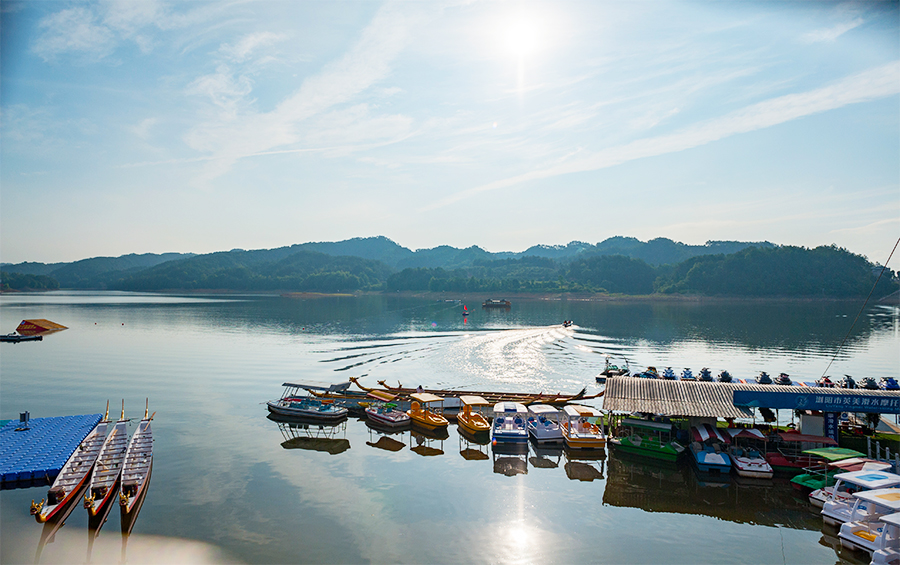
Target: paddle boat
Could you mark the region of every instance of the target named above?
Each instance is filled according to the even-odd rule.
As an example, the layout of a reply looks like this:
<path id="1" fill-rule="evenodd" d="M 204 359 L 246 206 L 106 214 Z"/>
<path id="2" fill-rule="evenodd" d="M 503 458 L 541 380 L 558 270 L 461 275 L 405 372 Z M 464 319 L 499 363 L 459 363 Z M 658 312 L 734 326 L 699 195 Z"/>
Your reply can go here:
<path id="1" fill-rule="evenodd" d="M 804 434 L 797 432 L 791 431 L 789 432 L 780 432 L 776 435 L 775 450 L 765 453 L 765 459 L 776 473 L 792 476 L 801 473 L 821 459 L 802 452 L 804 447 L 808 446 L 825 447 L 837 447 L 837 442 L 829 437 Z"/>
<path id="2" fill-rule="evenodd" d="M 725 437 L 715 426 L 705 423 L 691 428 L 693 441 L 688 447 L 693 456 L 691 460 L 700 472 L 710 472 L 726 474 L 730 472 L 732 462 L 727 452 L 726 444 L 730 442 L 730 437 Z"/>
<path id="3" fill-rule="evenodd" d="M 481 407 L 490 406 L 490 403 L 482 397 L 474 395 L 464 395 L 460 397 L 462 407 L 457 416 L 457 421 L 459 428 L 473 434 L 485 434 L 489 432 L 491 428 L 490 424 L 487 419 L 481 412 Z"/>
<path id="4" fill-rule="evenodd" d="M 560 424 L 560 411 L 553 406 L 541 404 L 528 406 L 528 416 L 526 422 L 526 427 L 531 438 L 538 443 L 562 443 L 564 440 Z"/>
<path id="5" fill-rule="evenodd" d="M 895 513 L 882 517 L 881 521 L 886 525 L 881 538 L 881 546 L 872 553 L 871 565 L 895 565 L 900 562 L 900 513 Z"/>
<path id="6" fill-rule="evenodd" d="M 501 402 L 494 405 L 494 420 L 492 430 L 492 444 L 505 443 L 526 443 L 528 439 L 528 433 L 526 427 L 525 420 L 527 416 L 527 409 L 523 404 L 515 402 Z"/>
<path id="7" fill-rule="evenodd" d="M 841 525 L 839 533 L 839 539 L 842 547 L 846 549 L 864 551 L 871 555 L 877 550 L 881 549 L 886 542 L 890 541 L 893 547 L 897 547 L 897 539 L 888 539 L 894 532 L 894 528 L 888 528 L 886 523 L 882 519 L 886 516 L 900 512 L 900 488 L 887 488 L 854 493 L 855 501 L 850 520 Z"/>
<path id="8" fill-rule="evenodd" d="M 413 399 L 410 410 L 407 413 L 414 424 L 429 430 L 446 429 L 449 423 L 447 419 L 442 415 L 443 398 L 434 394 L 422 392 L 423 393 L 414 393 L 409 396 Z M 428 408 L 429 404 L 441 405 L 436 409 Z"/>
<path id="9" fill-rule="evenodd" d="M 299 397 L 293 396 L 288 398 L 284 398 L 267 402 L 268 409 L 271 413 L 283 416 L 290 416 L 314 422 L 337 422 L 347 417 L 348 412 L 347 408 L 340 406 L 329 400 L 321 400 L 310 397 Z"/>
<path id="10" fill-rule="evenodd" d="M 148 416 L 149 404 L 147 403 L 144 417 L 139 423 L 130 441 L 126 450 L 122 468 L 121 485 L 119 496 L 120 512 L 124 523 L 132 512 L 136 511 L 142 501 L 152 470 L 152 452 L 153 440 L 151 422 L 155 414 Z"/>
<path id="11" fill-rule="evenodd" d="M 821 512 L 824 523 L 834 526 L 839 526 L 843 523 L 851 520 L 851 513 L 856 502 L 854 495 L 863 492 L 889 488 L 900 488 L 900 475 L 884 471 L 869 470 L 853 471 L 834 475 L 835 483 L 829 498 L 824 504 Z"/>
<path id="12" fill-rule="evenodd" d="M 764 457 L 766 437 L 761 431 L 754 428 L 728 428 L 724 431 L 731 439 L 729 451 L 733 467 L 738 476 L 748 478 L 771 479 L 775 473 Z"/>
<path id="13" fill-rule="evenodd" d="M 798 474 L 791 478 L 791 487 L 795 490 L 807 495 L 811 492 L 834 484 L 834 475 L 840 471 L 830 464 L 847 459 L 862 457 L 862 453 L 851 449 L 838 447 L 826 447 L 806 450 L 801 453 L 814 458 L 810 467 L 804 469 L 803 473 Z"/>
<path id="14" fill-rule="evenodd" d="M 673 430 L 671 424 L 632 418 L 625 418 L 619 423 L 617 436 L 609 439 L 610 443 L 616 450 L 628 453 L 666 461 L 674 462 L 686 449 L 673 439 Z"/>
<path id="15" fill-rule="evenodd" d="M 122 412 L 112 431 L 106 438 L 101 449 L 89 480 L 87 492 L 84 497 L 84 506 L 88 511 L 91 517 L 97 516 L 113 498 L 113 494 L 117 491 L 128 443 L 127 421 L 124 416 L 124 401 L 123 403 Z"/>
<path id="16" fill-rule="evenodd" d="M 30 512 L 35 518 L 38 523 L 44 523 L 58 515 L 62 515 L 61 511 L 67 507 L 80 492 L 87 482 L 107 435 L 109 423 L 107 402 L 106 415 L 82 441 L 65 463 L 49 489 L 46 500 L 42 499 L 38 504 L 31 500 Z"/>
<path id="17" fill-rule="evenodd" d="M 411 424 L 411 418 L 406 412 L 398 409 L 398 405 L 394 401 L 397 395 L 382 391 L 373 390 L 368 393 L 368 396 L 376 400 L 365 409 L 366 417 L 374 424 L 392 429 L 405 427 Z"/>
<path id="18" fill-rule="evenodd" d="M 603 449 L 606 444 L 606 435 L 603 429 L 602 414 L 592 407 L 580 405 L 568 405 L 563 408 L 563 417 L 560 423 L 561 432 L 566 446 L 572 449 Z M 592 423 L 588 418 L 595 418 L 596 423 Z"/>
<path id="19" fill-rule="evenodd" d="M 836 473 L 843 473 L 866 470 L 867 471 L 890 471 L 893 464 L 863 457 L 854 457 L 838 461 L 828 463 L 829 468 L 834 469 Z M 823 508 L 824 504 L 832 495 L 835 484 L 828 486 L 824 486 L 816 489 L 809 493 L 809 501 L 811 505 L 820 509 Z M 834 476 L 832 476 L 832 484 L 834 480 Z"/>

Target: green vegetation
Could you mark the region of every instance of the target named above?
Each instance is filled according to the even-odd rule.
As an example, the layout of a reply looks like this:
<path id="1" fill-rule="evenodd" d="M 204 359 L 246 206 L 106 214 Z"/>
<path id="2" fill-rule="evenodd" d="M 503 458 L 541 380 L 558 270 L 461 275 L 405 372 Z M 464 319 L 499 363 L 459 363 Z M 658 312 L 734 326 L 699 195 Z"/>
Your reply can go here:
<path id="1" fill-rule="evenodd" d="M 0 290 L 4 291 L 19 290 L 55 290 L 59 288 L 59 282 L 52 277 L 45 275 L 38 275 L 14 273 L 0 272 Z"/>

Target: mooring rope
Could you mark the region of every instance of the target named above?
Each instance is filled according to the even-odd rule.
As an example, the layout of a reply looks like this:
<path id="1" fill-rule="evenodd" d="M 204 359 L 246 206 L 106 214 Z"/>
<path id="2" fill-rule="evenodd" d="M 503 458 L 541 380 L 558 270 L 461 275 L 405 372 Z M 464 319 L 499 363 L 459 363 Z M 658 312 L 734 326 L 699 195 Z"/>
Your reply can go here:
<path id="1" fill-rule="evenodd" d="M 835 354 L 831 360 L 820 378 L 820 379 L 824 377 L 839 354 L 844 344 L 852 331 L 852 330 L 865 308 L 884 272 L 887 268 L 887 266 L 900 243 L 900 238 L 898 238 L 887 260 L 882 267 L 876 280 L 865 301 L 838 348 Z"/>

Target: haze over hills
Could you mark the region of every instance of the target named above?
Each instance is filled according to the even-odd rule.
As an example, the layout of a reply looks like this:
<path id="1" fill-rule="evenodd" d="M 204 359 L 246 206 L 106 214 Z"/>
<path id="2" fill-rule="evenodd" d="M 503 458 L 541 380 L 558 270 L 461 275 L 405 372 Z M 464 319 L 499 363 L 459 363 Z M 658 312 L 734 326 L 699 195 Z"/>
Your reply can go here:
<path id="1" fill-rule="evenodd" d="M 852 296 L 868 293 L 875 281 L 874 267 L 863 257 L 833 246 L 809 249 L 758 242 L 711 241 L 697 247 L 662 238 L 643 243 L 635 238 L 615 237 L 596 244 L 575 241 L 563 246 L 535 245 L 522 252 L 490 253 L 476 246 L 463 249 L 446 246 L 413 251 L 381 236 L 333 242 L 312 242 L 271 249 L 226 251 L 200 255 L 171 253 L 100 257 L 60 264 L 23 263 L 3 266 L 3 289 L 32 288 L 113 289 L 139 291 L 172 291 L 195 290 L 348 292 L 364 290 L 527 292 L 607 292 L 625 294 L 672 293 L 759 296 L 793 295 Z M 889 294 L 896 285 L 890 270 L 878 293 Z"/>

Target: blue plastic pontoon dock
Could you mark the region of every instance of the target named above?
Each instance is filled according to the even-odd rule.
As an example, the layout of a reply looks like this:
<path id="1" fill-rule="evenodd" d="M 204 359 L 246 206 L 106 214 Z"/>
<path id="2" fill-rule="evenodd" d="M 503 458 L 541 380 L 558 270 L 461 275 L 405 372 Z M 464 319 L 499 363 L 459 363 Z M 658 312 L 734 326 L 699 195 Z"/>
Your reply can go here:
<path id="1" fill-rule="evenodd" d="M 102 418 L 101 414 L 39 418 L 31 419 L 26 422 L 15 420 L 8 421 L 0 430 L 0 489 L 12 488 L 34 480 L 53 479 L 60 471 L 62 467 L 81 442 Z"/>

